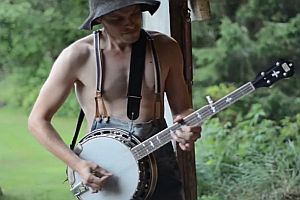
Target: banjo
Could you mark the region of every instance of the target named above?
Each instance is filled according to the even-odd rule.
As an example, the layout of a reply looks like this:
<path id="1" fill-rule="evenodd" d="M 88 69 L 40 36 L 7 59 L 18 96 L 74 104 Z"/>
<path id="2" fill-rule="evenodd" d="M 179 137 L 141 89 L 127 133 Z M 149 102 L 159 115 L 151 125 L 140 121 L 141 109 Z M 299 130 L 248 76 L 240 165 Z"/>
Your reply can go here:
<path id="1" fill-rule="evenodd" d="M 79 141 L 74 150 L 77 155 L 83 159 L 92 161 L 113 174 L 107 181 L 100 192 L 96 193 L 92 193 L 87 186 L 83 183 L 81 178 L 78 173 L 69 168 L 67 169 L 68 179 L 72 192 L 77 199 L 84 200 L 142 200 L 149 199 L 155 188 L 157 177 L 157 167 L 152 153 L 172 140 L 170 133 L 181 128 L 182 123 L 176 123 L 142 142 L 134 136 L 123 130 L 115 128 L 105 128 L 97 129 L 89 133 Z M 292 63 L 286 60 L 282 60 L 277 62 L 271 67 L 265 71 L 260 72 L 254 80 L 243 85 L 234 91 L 214 103 L 208 96 L 208 104 L 184 118 L 183 123 L 187 125 L 193 125 L 200 124 L 205 120 L 216 114 L 243 97 L 249 94 L 260 87 L 269 87 L 278 80 L 290 77 L 294 74 L 294 67 Z"/>

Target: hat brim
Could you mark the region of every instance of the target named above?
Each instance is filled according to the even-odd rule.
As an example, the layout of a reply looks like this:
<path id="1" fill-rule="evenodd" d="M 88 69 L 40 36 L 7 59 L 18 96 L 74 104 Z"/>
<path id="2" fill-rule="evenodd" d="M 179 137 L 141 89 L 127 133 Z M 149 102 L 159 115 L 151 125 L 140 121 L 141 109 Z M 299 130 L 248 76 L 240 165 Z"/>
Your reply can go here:
<path id="1" fill-rule="evenodd" d="M 84 22 L 79 28 L 82 29 L 87 30 L 91 30 L 96 23 L 95 20 L 96 19 L 111 12 L 118 10 L 125 7 L 133 5 L 137 5 L 137 4 L 141 5 L 141 11 L 143 12 L 147 11 L 152 15 L 156 12 L 160 5 L 160 1 L 139 0 L 129 1 L 124 1 L 122 0 L 122 4 L 118 3 L 117 5 L 117 3 L 113 6 L 111 6 L 104 11 L 102 10 L 97 10 L 93 12 L 91 12 L 87 19 Z"/>

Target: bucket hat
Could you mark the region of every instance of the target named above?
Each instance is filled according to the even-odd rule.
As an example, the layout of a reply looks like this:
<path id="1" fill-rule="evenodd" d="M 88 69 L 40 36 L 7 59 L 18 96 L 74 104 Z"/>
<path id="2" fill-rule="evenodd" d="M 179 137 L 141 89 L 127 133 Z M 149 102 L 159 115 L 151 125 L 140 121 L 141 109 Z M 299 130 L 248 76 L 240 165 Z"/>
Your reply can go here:
<path id="1" fill-rule="evenodd" d="M 139 4 L 141 5 L 141 12 L 148 11 L 151 15 L 155 13 L 158 8 L 160 4 L 160 1 L 152 0 L 91 0 L 89 1 L 90 13 L 88 17 L 80 27 L 80 29 L 91 30 L 94 24 L 95 25 L 96 24 L 95 19 L 96 19 L 104 15 L 122 8 L 125 7 L 132 5 Z"/>

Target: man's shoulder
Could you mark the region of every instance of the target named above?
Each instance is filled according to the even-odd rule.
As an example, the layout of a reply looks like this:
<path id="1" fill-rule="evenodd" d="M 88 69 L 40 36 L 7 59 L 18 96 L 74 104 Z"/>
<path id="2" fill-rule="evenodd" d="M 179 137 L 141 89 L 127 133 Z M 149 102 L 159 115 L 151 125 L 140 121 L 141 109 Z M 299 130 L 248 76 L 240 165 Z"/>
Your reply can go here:
<path id="1" fill-rule="evenodd" d="M 92 35 L 88 35 L 88 36 L 81 38 L 75 41 L 65 48 L 61 53 L 72 57 L 73 58 L 77 58 L 81 59 L 90 55 L 91 51 L 93 48 L 93 39 Z"/>
<path id="2" fill-rule="evenodd" d="M 157 50 L 161 50 L 159 51 L 163 52 L 177 51 L 179 50 L 179 46 L 176 40 L 170 36 L 166 34 L 156 31 L 147 31 L 148 33 L 152 38 L 156 47 L 157 47 Z"/>
<path id="3" fill-rule="evenodd" d="M 64 69 L 68 69 L 72 70 L 81 69 L 88 61 L 91 58 L 93 50 L 93 35 L 89 35 L 85 37 L 75 41 L 65 48 L 62 51 L 56 60 L 54 64 L 54 66 L 59 66 L 59 67 L 63 66 Z"/>
<path id="4" fill-rule="evenodd" d="M 173 38 L 169 36 L 168 35 L 157 31 L 154 31 L 150 30 L 152 31 L 147 31 L 148 33 L 154 41 L 155 43 L 159 45 L 163 45 L 163 46 L 165 45 L 170 46 L 168 45 L 174 46 L 172 45 L 177 45 L 177 41 Z"/>
<path id="5" fill-rule="evenodd" d="M 161 63 L 162 63 L 166 64 L 162 66 L 169 66 L 180 63 L 182 58 L 181 51 L 180 47 L 175 39 L 163 33 L 155 31 L 148 31 L 148 32 L 151 36 L 154 42 L 154 44 L 160 58 Z"/>

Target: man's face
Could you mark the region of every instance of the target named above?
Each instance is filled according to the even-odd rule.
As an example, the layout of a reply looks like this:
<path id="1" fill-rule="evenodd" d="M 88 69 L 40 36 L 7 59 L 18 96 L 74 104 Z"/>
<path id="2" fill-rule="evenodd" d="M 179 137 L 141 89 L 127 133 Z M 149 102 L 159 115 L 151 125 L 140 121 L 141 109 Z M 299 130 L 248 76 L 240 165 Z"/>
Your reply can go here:
<path id="1" fill-rule="evenodd" d="M 142 16 L 141 9 L 139 5 L 132 5 L 134 6 L 129 6 L 110 13 L 102 17 L 101 17 L 100 21 L 108 34 L 113 38 L 126 43 L 132 43 L 138 40 L 142 23 Z"/>

